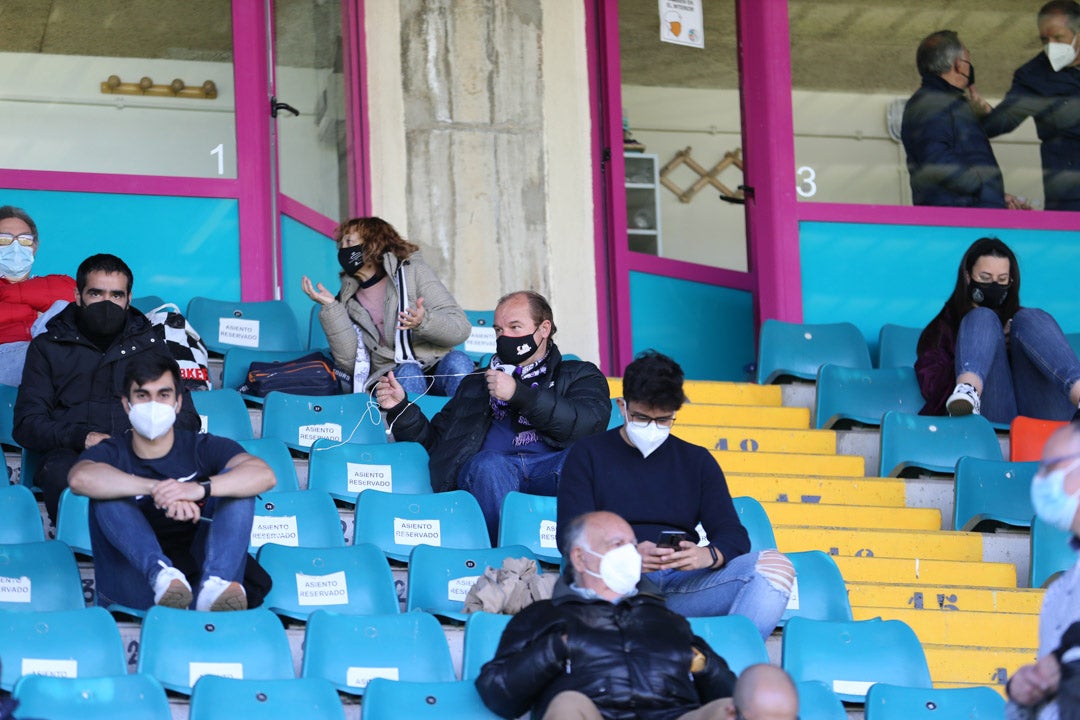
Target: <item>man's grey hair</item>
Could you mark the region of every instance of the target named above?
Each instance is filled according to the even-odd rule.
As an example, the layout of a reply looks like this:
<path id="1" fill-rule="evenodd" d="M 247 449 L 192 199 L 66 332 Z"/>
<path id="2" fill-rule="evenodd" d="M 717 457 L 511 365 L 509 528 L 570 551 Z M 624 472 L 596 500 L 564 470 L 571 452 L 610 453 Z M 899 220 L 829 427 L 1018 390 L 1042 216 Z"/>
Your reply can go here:
<path id="1" fill-rule="evenodd" d="M 589 517 L 588 513 L 577 516 L 570 521 L 566 534 L 566 547 L 565 554 L 568 560 L 571 552 L 576 547 L 588 548 L 588 544 L 585 538 L 586 527 L 588 522 Z M 576 579 L 576 574 L 572 562 L 565 563 L 565 569 L 570 575 L 570 577 Z"/>
<path id="2" fill-rule="evenodd" d="M 949 30 L 940 30 L 926 37 L 920 44 L 917 51 L 916 62 L 920 75 L 941 75 L 949 71 L 957 60 L 963 53 L 963 46 L 956 32 Z"/>
<path id="3" fill-rule="evenodd" d="M 1070 29 L 1074 32 L 1080 32 L 1080 5 L 1074 0 L 1052 0 L 1048 2 L 1038 11 L 1037 21 L 1041 23 L 1046 17 L 1054 15 L 1060 15 L 1064 16 Z"/>

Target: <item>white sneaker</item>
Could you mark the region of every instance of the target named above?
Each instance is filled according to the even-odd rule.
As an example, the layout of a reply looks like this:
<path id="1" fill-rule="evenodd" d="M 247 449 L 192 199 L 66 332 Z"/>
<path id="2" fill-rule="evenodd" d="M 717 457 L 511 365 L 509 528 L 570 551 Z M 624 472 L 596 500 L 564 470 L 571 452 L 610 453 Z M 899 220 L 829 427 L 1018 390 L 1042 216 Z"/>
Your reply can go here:
<path id="1" fill-rule="evenodd" d="M 981 406 L 980 398 L 978 393 L 973 386 L 967 383 L 961 383 L 956 386 L 954 390 L 947 400 L 946 407 L 949 416 L 979 415 Z"/>
<path id="2" fill-rule="evenodd" d="M 222 611 L 247 610 L 246 592 L 240 583 L 227 581 L 217 576 L 211 576 L 204 581 L 196 602 L 196 610 L 203 611 Z"/>
<path id="3" fill-rule="evenodd" d="M 191 587 L 183 573 L 174 567 L 167 565 L 162 561 L 158 561 L 162 568 L 157 574 L 153 583 L 154 599 L 156 605 L 180 609 L 186 609 L 190 606 L 192 599 Z"/>

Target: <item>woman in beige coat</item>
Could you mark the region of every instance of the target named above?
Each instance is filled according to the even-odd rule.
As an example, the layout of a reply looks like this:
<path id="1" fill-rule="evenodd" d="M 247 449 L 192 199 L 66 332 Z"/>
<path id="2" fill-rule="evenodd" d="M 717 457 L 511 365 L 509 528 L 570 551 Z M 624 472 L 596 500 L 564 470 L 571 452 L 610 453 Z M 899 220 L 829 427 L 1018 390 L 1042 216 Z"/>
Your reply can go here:
<path id="1" fill-rule="evenodd" d="M 341 273 L 341 289 L 336 297 L 320 283 L 314 285 L 306 275 L 302 280 L 303 292 L 322 305 L 319 316 L 337 368 L 352 377 L 353 392 L 368 392 L 379 378 L 392 371 L 407 393 L 453 395 L 463 376 L 475 368 L 469 356 L 452 348 L 466 340 L 472 328 L 463 310 L 421 257 L 418 246 L 403 239 L 389 223 L 375 216 L 346 220 L 335 231 Z"/>

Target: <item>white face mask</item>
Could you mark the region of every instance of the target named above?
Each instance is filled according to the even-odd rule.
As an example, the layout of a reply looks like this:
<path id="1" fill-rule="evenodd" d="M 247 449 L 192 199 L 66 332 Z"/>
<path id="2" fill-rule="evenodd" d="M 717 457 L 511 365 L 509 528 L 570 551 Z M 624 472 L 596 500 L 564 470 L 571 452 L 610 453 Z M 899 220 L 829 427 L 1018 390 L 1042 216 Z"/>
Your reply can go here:
<path id="1" fill-rule="evenodd" d="M 1069 43 L 1049 42 L 1044 47 L 1044 51 L 1054 71 L 1057 72 L 1072 64 L 1077 56 L 1077 49 L 1076 47 L 1077 39 L 1080 35 L 1074 35 L 1073 41 Z"/>
<path id="2" fill-rule="evenodd" d="M 7 278 L 20 278 L 25 276 L 29 273 L 34 261 L 33 247 L 24 246 L 14 241 L 9 245 L 0 247 L 0 275 Z"/>
<path id="3" fill-rule="evenodd" d="M 661 427 L 654 420 L 644 427 L 640 427 L 634 423 L 629 421 L 628 413 L 624 412 L 624 425 L 628 438 L 633 446 L 637 448 L 642 454 L 646 458 L 665 442 L 671 431 L 671 427 Z"/>
<path id="4" fill-rule="evenodd" d="M 642 559 L 635 546 L 631 543 L 627 543 L 611 550 L 602 555 L 583 545 L 582 550 L 601 559 L 598 573 L 585 569 L 585 573 L 593 577 L 599 578 L 611 590 L 621 596 L 627 595 L 635 588 L 640 580 L 641 574 Z"/>
<path id="5" fill-rule="evenodd" d="M 133 429 L 140 435 L 149 440 L 155 440 L 163 435 L 174 425 L 176 418 L 176 407 L 172 405 L 150 401 L 132 405 L 128 415 Z"/>
<path id="6" fill-rule="evenodd" d="M 1037 474 L 1033 479 L 1030 492 L 1032 503 L 1038 517 L 1048 524 L 1062 531 L 1071 532 L 1073 521 L 1080 506 L 1080 492 L 1072 495 L 1066 494 L 1064 486 L 1066 476 L 1080 465 L 1080 460 L 1076 460 L 1067 467 L 1043 474 Z"/>

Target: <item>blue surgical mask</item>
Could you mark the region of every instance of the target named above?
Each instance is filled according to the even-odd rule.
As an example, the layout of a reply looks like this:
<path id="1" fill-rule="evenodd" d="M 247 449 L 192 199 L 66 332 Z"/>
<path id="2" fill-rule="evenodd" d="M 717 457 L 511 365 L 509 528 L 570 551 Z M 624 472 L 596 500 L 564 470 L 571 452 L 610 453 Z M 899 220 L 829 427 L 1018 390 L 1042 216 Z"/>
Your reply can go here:
<path id="1" fill-rule="evenodd" d="M 1066 476 L 1080 465 L 1080 458 L 1065 468 L 1035 475 L 1031 487 L 1031 501 L 1038 517 L 1049 525 L 1066 532 L 1071 531 L 1073 522 L 1080 504 L 1080 492 L 1070 495 L 1065 492 L 1064 485 Z"/>
<path id="2" fill-rule="evenodd" d="M 6 246 L 0 246 L 0 276 L 12 279 L 24 277 L 29 273 L 34 261 L 33 247 L 22 245 L 16 241 Z"/>

